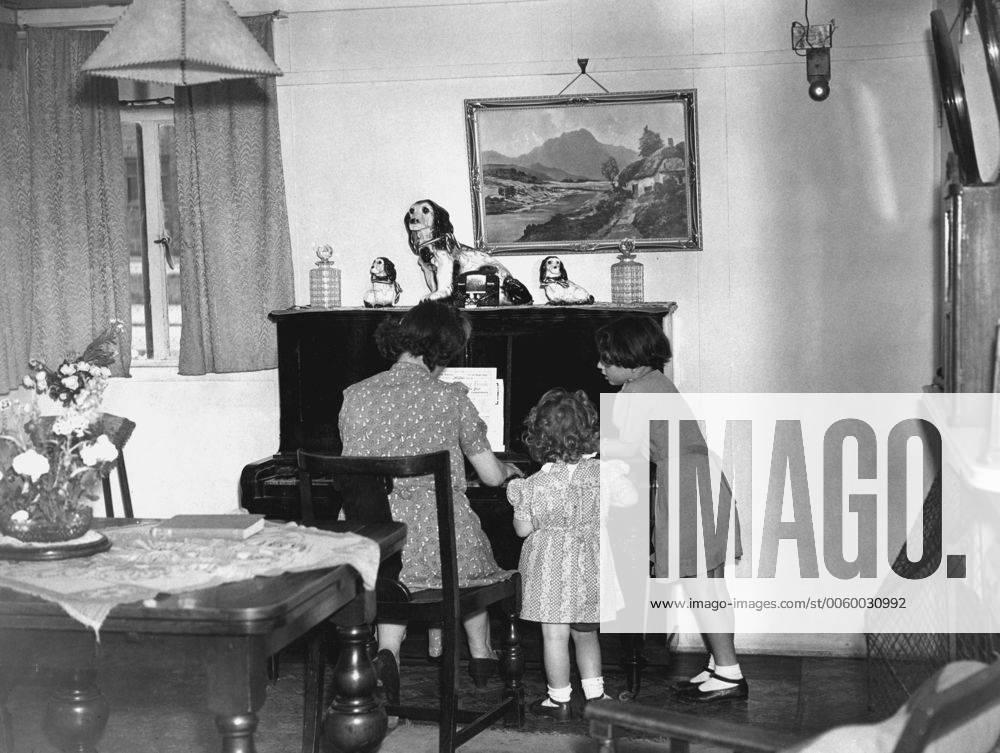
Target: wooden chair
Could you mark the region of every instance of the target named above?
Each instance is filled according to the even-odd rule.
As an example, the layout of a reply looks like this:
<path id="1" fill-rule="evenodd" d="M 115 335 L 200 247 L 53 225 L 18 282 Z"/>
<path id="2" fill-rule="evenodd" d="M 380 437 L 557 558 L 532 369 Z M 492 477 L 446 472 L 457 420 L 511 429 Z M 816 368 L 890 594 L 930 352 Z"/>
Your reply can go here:
<path id="1" fill-rule="evenodd" d="M 101 418 L 104 432 L 118 451 L 118 457 L 116 461 L 115 468 L 122 505 L 123 517 L 128 518 L 134 517 L 129 485 L 123 451 L 136 426 L 134 422 L 126 418 L 106 413 L 102 413 Z M 106 516 L 110 518 L 115 517 L 112 489 L 109 477 L 102 477 L 102 484 Z"/>
<path id="2" fill-rule="evenodd" d="M 849 746 L 833 738 L 839 731 L 852 730 L 845 738 L 853 742 L 859 739 L 871 742 L 871 753 L 920 753 L 944 735 L 954 733 L 956 737 L 948 740 L 946 749 L 972 753 L 994 750 L 1000 730 L 1000 665 L 999 661 L 988 666 L 973 662 L 959 662 L 946 666 L 922 684 L 895 715 L 879 722 L 854 728 L 836 728 L 810 740 L 798 735 L 635 704 L 626 704 L 604 701 L 587 704 L 584 715 L 590 722 L 590 736 L 596 740 L 595 749 L 603 753 L 616 753 L 616 738 L 622 728 L 669 738 L 669 753 L 688 753 L 691 741 L 716 745 L 740 753 L 809 753 L 815 739 L 816 749 L 824 751 L 843 749 Z M 950 684 L 942 679 L 950 669 L 963 678 Z"/>
<path id="3" fill-rule="evenodd" d="M 445 451 L 406 457 L 348 457 L 298 450 L 301 521 L 308 526 L 318 524 L 313 503 L 313 486 L 328 481 L 339 493 L 347 521 L 382 522 L 392 519 L 388 499 L 393 479 L 433 475 L 441 558 L 442 589 L 411 591 L 398 578 L 402 560 L 382 565 L 377 592 L 377 615 L 380 620 L 441 623 L 443 651 L 440 675 L 440 707 L 431 708 L 406 705 L 387 705 L 387 714 L 406 718 L 439 722 L 439 752 L 450 753 L 498 719 L 506 718 L 508 725 L 520 727 L 524 721 L 523 659 L 521 655 L 516 617 L 520 607 L 520 574 L 490 585 L 459 588 L 449 452 Z M 458 708 L 459 647 L 462 617 L 496 605 L 500 607 L 507 621 L 500 661 L 504 687 L 499 703 L 482 712 Z"/>

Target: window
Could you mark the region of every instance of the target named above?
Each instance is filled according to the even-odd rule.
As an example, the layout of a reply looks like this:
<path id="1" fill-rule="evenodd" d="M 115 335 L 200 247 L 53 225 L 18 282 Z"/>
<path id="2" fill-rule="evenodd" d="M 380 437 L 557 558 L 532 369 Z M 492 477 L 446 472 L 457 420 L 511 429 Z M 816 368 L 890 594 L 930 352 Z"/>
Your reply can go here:
<path id="1" fill-rule="evenodd" d="M 173 241 L 178 235 L 178 220 L 172 99 L 162 98 L 123 101 L 122 118 L 124 164 L 127 186 L 127 225 L 130 266 L 130 286 L 133 365 L 150 364 L 177 364 L 179 351 L 181 319 L 179 261 Z"/>

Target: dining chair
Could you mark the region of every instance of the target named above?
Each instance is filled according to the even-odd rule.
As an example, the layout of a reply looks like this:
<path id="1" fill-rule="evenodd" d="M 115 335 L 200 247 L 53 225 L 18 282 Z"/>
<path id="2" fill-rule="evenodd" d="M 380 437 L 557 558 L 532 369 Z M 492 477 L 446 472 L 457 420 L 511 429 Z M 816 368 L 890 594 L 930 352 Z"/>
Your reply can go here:
<path id="1" fill-rule="evenodd" d="M 346 521 L 383 522 L 392 519 L 388 498 L 394 479 L 433 476 L 440 548 L 442 589 L 412 590 L 399 580 L 402 559 L 391 559 L 381 568 L 377 592 L 377 619 L 395 622 L 421 622 L 441 625 L 443 650 L 440 671 L 440 707 L 387 703 L 387 714 L 415 720 L 436 721 L 439 725 L 439 753 L 449 753 L 503 717 L 509 726 L 524 726 L 523 660 L 517 623 L 521 594 L 520 576 L 517 572 L 494 584 L 459 588 L 458 583 L 457 556 L 449 451 L 443 451 L 407 457 L 349 457 L 298 450 L 301 523 L 322 527 L 313 504 L 314 485 L 331 484 L 338 494 Z M 500 669 L 505 685 L 498 702 L 482 712 L 459 708 L 459 646 L 462 617 L 492 607 L 499 607 L 506 621 L 500 653 Z M 317 681 L 322 685 L 322 666 Z M 315 709 L 306 709 L 306 714 L 315 714 Z"/>
<path id="2" fill-rule="evenodd" d="M 136 427 L 135 423 L 129 419 L 108 413 L 102 413 L 100 417 L 103 431 L 109 438 L 118 451 L 115 467 L 122 507 L 123 517 L 128 518 L 134 517 L 129 485 L 124 458 L 124 448 Z M 102 485 L 106 516 L 110 518 L 115 517 L 112 489 L 110 477 L 106 476 L 102 478 Z"/>

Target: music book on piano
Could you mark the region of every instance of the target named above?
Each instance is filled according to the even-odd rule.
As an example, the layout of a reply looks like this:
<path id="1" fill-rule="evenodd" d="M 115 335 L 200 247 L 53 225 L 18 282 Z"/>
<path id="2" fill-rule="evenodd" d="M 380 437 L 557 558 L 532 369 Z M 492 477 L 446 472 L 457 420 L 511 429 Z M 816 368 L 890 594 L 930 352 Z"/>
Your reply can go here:
<path id="1" fill-rule="evenodd" d="M 236 540 L 245 539 L 263 529 L 265 521 L 263 514 L 180 514 L 151 527 L 152 537 L 167 539 L 202 538 L 218 538 Z"/>
<path id="2" fill-rule="evenodd" d="M 460 382 L 468 388 L 468 396 L 487 426 L 487 437 L 493 450 L 498 453 L 504 451 L 504 380 L 497 378 L 497 371 L 495 367 L 447 367 L 438 378 L 447 382 Z"/>

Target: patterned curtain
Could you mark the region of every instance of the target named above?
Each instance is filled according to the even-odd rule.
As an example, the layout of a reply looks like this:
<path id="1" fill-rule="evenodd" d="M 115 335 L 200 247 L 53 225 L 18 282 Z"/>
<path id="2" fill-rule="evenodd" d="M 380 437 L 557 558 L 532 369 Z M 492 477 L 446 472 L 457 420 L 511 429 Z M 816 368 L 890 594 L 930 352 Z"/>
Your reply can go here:
<path id="1" fill-rule="evenodd" d="M 30 308 L 28 229 L 26 214 L 18 209 L 28 206 L 28 182 L 27 112 L 23 61 L 24 45 L 17 37 L 16 26 L 3 24 L 0 28 L 0 133 L 5 134 L 0 140 L 0 394 L 4 394 L 16 386 L 26 371 L 29 354 L 28 312 Z"/>
<path id="2" fill-rule="evenodd" d="M 130 322 L 129 269 L 125 224 L 126 195 L 116 81 L 85 76 L 79 69 L 103 36 L 103 32 L 29 28 L 25 53 L 20 45 L 11 43 L 8 28 L 0 52 L 5 70 L 0 75 L 0 121 L 6 126 L 0 145 L 0 206 L 12 211 L 0 214 L 0 249 L 5 296 L 4 322 L 0 327 L 1 388 L 12 386 L 11 375 L 26 371 L 25 351 L 52 364 L 71 352 L 78 352 L 113 319 Z M 130 332 L 126 326 L 117 373 L 127 374 L 130 362 Z"/>
<path id="3" fill-rule="evenodd" d="M 290 306 L 293 301 L 293 280 L 274 79 L 264 78 L 176 88 L 175 102 L 176 154 L 180 232 L 182 323 L 179 372 L 186 375 L 261 370 L 277 366 L 275 330 L 266 317 L 269 311 Z M 260 43 L 273 57 L 272 14 L 242 19 Z"/>

